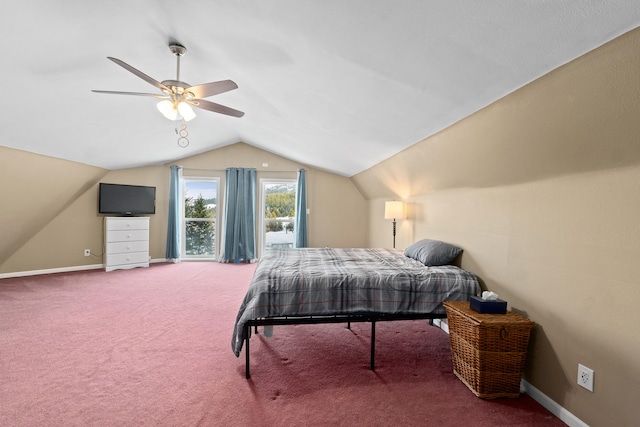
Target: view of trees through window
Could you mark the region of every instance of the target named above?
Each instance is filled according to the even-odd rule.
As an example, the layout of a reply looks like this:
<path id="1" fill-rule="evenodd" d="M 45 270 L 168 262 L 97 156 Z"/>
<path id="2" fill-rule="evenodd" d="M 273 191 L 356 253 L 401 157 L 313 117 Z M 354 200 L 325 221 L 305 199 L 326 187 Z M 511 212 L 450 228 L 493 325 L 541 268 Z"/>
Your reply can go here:
<path id="1" fill-rule="evenodd" d="M 263 182 L 264 202 L 263 210 L 264 214 L 264 246 L 267 250 L 273 247 L 278 247 L 282 248 L 293 247 L 294 240 L 295 196 L 296 186 L 295 181 L 267 181 Z"/>
<path id="2" fill-rule="evenodd" d="M 218 206 L 218 180 L 207 180 L 185 179 L 183 188 L 184 192 L 183 253 L 184 258 L 214 258 L 216 254 L 216 249 Z M 296 184 L 294 180 L 279 180 L 262 182 L 263 215 L 263 233 L 262 240 L 265 249 L 293 247 L 294 241 Z"/>
<path id="3" fill-rule="evenodd" d="M 216 244 L 217 192 L 217 182 L 213 181 L 190 181 L 185 181 L 184 202 L 184 253 L 186 257 L 214 257 Z"/>

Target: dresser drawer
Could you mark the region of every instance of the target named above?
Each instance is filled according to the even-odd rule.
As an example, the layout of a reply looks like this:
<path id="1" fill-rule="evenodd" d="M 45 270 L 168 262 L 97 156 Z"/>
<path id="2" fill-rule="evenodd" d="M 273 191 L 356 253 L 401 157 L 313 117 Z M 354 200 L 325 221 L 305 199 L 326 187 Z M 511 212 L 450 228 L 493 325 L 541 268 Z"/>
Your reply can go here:
<path id="1" fill-rule="evenodd" d="M 137 241 L 113 242 L 108 242 L 106 248 L 106 253 L 109 254 L 125 253 L 138 252 L 148 252 L 148 242 L 143 240 Z"/>
<path id="2" fill-rule="evenodd" d="M 149 260 L 149 256 L 148 252 L 131 252 L 133 253 L 106 254 L 106 261 L 108 266 L 122 265 L 127 264 L 148 264 Z"/>
<path id="3" fill-rule="evenodd" d="M 106 231 L 128 230 L 149 229 L 149 217 L 141 217 L 139 218 L 108 218 L 106 222 Z"/>
<path id="4" fill-rule="evenodd" d="M 144 230 L 125 230 L 109 231 L 106 236 L 107 240 L 107 243 L 118 242 L 141 241 L 149 241 L 149 229 Z"/>

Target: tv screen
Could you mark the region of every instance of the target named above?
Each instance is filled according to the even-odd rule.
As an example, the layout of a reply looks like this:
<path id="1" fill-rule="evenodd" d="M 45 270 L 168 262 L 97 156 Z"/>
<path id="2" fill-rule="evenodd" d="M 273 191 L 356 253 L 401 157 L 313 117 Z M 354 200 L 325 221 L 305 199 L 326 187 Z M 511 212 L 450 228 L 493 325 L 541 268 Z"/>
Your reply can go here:
<path id="1" fill-rule="evenodd" d="M 155 198 L 156 188 L 149 186 L 127 185 L 118 184 L 100 183 L 99 188 L 99 214 L 118 214 L 125 215 L 148 214 L 155 214 Z"/>

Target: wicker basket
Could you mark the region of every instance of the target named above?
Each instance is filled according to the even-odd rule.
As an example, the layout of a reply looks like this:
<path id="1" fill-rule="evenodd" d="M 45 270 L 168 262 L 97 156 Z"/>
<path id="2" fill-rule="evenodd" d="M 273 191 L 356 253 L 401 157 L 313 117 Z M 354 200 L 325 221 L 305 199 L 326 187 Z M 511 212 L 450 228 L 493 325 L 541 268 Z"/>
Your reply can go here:
<path id="1" fill-rule="evenodd" d="M 535 323 L 510 311 L 505 314 L 481 314 L 470 309 L 469 302 L 450 301 L 444 303 L 448 320 L 454 370 L 454 374 L 478 397 L 488 399 L 503 397 L 514 398 L 520 396 L 520 384 L 525 362 L 530 332 Z"/>

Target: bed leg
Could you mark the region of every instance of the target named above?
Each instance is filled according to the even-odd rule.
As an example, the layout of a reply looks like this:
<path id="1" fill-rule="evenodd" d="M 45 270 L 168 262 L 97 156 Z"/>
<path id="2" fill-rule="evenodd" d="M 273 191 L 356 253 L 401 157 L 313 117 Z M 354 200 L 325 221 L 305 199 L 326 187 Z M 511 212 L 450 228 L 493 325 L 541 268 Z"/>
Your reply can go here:
<path id="1" fill-rule="evenodd" d="M 244 327 L 246 328 L 245 335 L 245 375 L 246 379 L 250 379 L 250 356 L 249 341 L 250 327 Z"/>
<path id="2" fill-rule="evenodd" d="M 371 346 L 370 365 L 370 369 L 375 372 L 375 326 L 376 322 L 372 320 L 371 327 Z"/>

